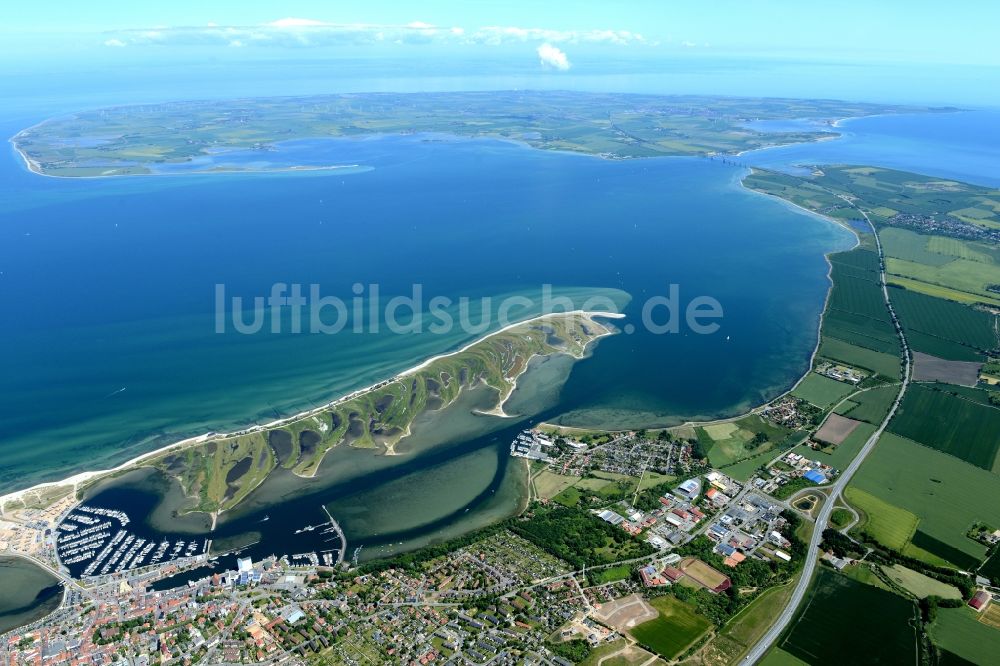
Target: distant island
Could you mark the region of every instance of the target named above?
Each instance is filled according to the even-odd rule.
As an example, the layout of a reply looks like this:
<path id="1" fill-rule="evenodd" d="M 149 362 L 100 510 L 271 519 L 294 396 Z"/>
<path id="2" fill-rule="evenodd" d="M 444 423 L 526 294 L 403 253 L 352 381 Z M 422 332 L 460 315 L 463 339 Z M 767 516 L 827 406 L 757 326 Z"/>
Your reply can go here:
<path id="1" fill-rule="evenodd" d="M 183 172 L 265 171 L 326 168 L 295 163 L 236 164 L 216 162 L 237 151 L 253 151 L 273 158 L 278 144 L 292 140 L 398 134 L 442 134 L 518 141 L 540 149 L 575 152 L 616 159 L 662 156 L 701 156 L 738 153 L 759 148 L 834 138 L 836 120 L 880 114 L 949 111 L 953 109 L 816 100 L 690 96 L 627 95 L 557 91 L 545 92 L 502 91 L 404 94 L 375 93 L 178 102 L 97 109 L 51 119 L 20 132 L 10 140 L 31 171 L 44 175 L 66 177 L 92 177 L 176 173 L 173 167 L 187 165 Z M 754 121 L 803 121 L 772 129 L 754 128 Z"/>

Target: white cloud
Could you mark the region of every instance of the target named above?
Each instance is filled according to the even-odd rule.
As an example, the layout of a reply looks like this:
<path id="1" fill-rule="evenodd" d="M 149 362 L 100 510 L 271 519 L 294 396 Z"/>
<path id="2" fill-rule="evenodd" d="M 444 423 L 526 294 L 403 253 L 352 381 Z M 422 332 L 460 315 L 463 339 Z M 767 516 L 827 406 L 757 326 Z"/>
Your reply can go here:
<path id="1" fill-rule="evenodd" d="M 541 45 L 537 48 L 537 53 L 541 64 L 546 67 L 551 67 L 561 71 L 566 71 L 570 69 L 571 65 L 565 53 L 560 49 L 546 42 Z"/>
<path id="2" fill-rule="evenodd" d="M 311 19 L 296 18 L 292 17 L 287 17 L 270 22 L 264 25 L 276 28 L 291 28 L 314 27 L 325 25 L 324 22 Z"/>
<path id="3" fill-rule="evenodd" d="M 212 23 L 201 26 L 157 27 L 119 31 L 109 34 L 106 44 L 120 46 L 131 44 L 171 44 L 209 46 L 213 45 L 228 46 L 237 43 L 249 46 L 304 47 L 387 43 L 410 44 L 436 43 L 493 46 L 524 43 L 557 45 L 589 43 L 622 46 L 650 43 L 640 34 L 624 30 L 601 30 L 565 31 L 514 26 L 491 26 L 469 29 L 459 26 L 442 26 L 420 21 L 403 24 L 337 23 L 299 17 L 286 17 L 257 25 L 219 25 Z"/>
<path id="4" fill-rule="evenodd" d="M 103 42 L 104 46 L 111 47 L 116 47 L 118 48 L 127 46 L 124 41 L 114 38 L 107 40 Z"/>

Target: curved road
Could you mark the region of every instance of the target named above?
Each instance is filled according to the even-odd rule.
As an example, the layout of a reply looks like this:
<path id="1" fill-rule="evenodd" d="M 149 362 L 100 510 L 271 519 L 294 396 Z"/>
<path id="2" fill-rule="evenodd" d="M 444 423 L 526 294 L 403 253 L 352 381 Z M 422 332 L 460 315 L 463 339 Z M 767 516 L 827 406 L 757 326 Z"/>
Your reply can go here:
<path id="1" fill-rule="evenodd" d="M 885 277 L 885 263 L 883 251 L 877 231 L 866 213 L 844 196 L 836 194 L 860 212 L 872 230 L 876 242 L 880 265 L 880 280 L 884 298 L 893 324 L 901 343 L 904 372 L 900 391 L 887 416 L 833 485 L 829 494 L 829 500 L 823 504 L 816 520 L 802 572 L 790 600 L 771 628 L 740 662 L 741 666 L 749 666 L 759 661 L 775 642 L 791 621 L 808 588 L 818 560 L 819 546 L 837 498 L 870 452 L 895 413 L 904 395 L 910 380 L 911 368 L 910 355 L 906 340 L 889 297 Z"/>

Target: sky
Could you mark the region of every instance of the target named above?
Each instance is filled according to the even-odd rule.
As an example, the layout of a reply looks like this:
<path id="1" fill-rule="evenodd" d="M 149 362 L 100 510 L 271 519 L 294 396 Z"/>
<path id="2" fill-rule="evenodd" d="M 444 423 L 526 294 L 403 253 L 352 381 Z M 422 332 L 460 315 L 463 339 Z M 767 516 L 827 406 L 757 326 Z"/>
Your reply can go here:
<path id="1" fill-rule="evenodd" d="M 994 68 L 1000 66 L 1000 41 L 994 37 L 1000 21 L 1000 2 L 903 0 L 846 0 L 823 4 L 786 0 L 703 0 L 563 1 L 511 0 L 391 2 L 368 1 L 181 1 L 163 2 L 50 0 L 7 4 L 0 32 L 0 76 L 27 76 L 36 71 L 183 64 L 309 61 L 338 65 L 398 61 L 410 68 L 472 76 L 472 72 L 561 75 L 567 78 L 593 75 L 652 76 L 678 65 L 719 69 L 722 62 L 775 61 L 783 64 L 812 63 L 816 67 L 796 73 L 804 95 L 824 90 L 812 79 L 834 77 L 831 95 L 870 99 L 882 88 L 927 101 L 976 101 L 979 89 L 1000 88 Z M 714 93 L 747 94 L 736 72 Z M 770 80 L 761 94 L 796 94 L 796 87 Z M 696 80 L 679 82 L 689 88 L 670 92 L 702 92 Z M 983 97 L 1000 105 L 1000 93 Z M 850 77 L 858 77 L 857 93 L 849 84 Z"/>
<path id="2" fill-rule="evenodd" d="M 418 2 L 324 2 L 184 1 L 162 2 L 53 0 L 31 3 L 23 1 L 7 5 L 2 33 L 5 56 L 15 50 L 132 48 L 173 46 L 176 50 L 239 49 L 320 49 L 336 47 L 378 55 L 422 45 L 428 49 L 453 49 L 474 56 L 486 56 L 502 47 L 552 45 L 573 58 L 616 46 L 622 56 L 655 55 L 690 49 L 729 55 L 744 54 L 831 59 L 1000 65 L 1000 45 L 994 34 L 1000 22 L 1000 3 L 984 1 L 942 3 L 919 0 L 845 0 L 824 4 L 795 1 L 667 0 L 541 2 L 518 0 L 464 2 L 429 0 Z"/>

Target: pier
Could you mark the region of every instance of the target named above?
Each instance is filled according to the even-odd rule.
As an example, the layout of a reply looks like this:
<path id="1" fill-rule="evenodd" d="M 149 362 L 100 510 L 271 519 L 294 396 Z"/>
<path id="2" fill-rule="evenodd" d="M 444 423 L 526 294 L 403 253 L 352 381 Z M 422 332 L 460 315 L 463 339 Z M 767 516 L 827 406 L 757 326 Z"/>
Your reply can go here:
<path id="1" fill-rule="evenodd" d="M 340 548 L 339 548 L 336 560 L 336 565 L 340 565 L 344 561 L 347 544 L 345 535 L 342 529 L 327 509 L 325 505 L 321 505 L 321 507 L 328 517 L 330 521 L 331 529 L 338 535 L 340 542 Z"/>

